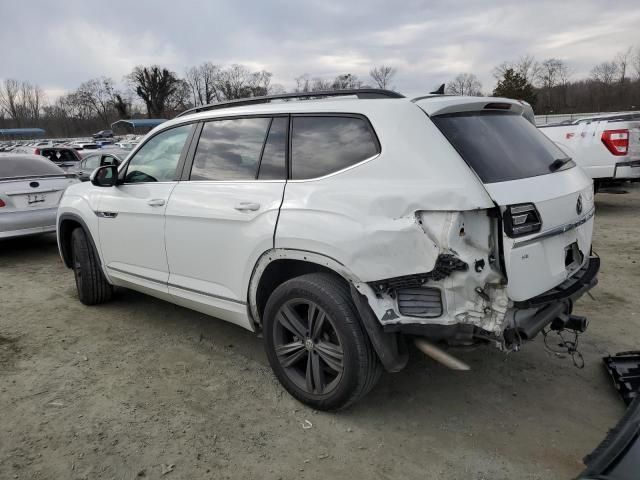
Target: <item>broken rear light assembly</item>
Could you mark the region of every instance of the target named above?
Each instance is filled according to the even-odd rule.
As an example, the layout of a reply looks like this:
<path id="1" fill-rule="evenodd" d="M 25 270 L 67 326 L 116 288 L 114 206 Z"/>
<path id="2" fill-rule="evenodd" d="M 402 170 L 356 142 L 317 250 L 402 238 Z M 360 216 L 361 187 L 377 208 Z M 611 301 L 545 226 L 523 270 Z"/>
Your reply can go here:
<path id="1" fill-rule="evenodd" d="M 534 204 L 530 203 L 522 204 L 508 206 L 503 214 L 504 230 L 508 237 L 513 238 L 530 234 L 535 233 L 541 230 L 542 222 L 539 214 Z"/>
<path id="2" fill-rule="evenodd" d="M 629 131 L 626 129 L 620 129 L 616 130 L 604 130 L 601 138 L 603 143 L 612 154 L 616 156 L 622 156 L 628 154 L 629 142 Z"/>

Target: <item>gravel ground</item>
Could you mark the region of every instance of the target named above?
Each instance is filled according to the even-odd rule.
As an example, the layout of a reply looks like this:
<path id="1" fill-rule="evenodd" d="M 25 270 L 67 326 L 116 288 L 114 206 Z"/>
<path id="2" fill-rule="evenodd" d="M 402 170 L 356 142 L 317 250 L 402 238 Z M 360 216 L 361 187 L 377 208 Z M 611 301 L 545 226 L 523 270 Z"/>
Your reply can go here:
<path id="1" fill-rule="evenodd" d="M 558 358 L 547 352 L 540 337 L 518 353 L 506 355 L 485 347 L 458 354 L 473 367 L 471 372 L 452 372 L 413 351 L 410 365 L 402 373 L 385 375 L 375 390 L 349 410 L 334 414 L 311 411 L 283 392 L 269 369 L 259 338 L 232 325 L 131 291 L 120 291 L 114 302 L 98 307 L 85 307 L 77 301 L 72 273 L 61 264 L 53 236 L 0 242 L 0 478 L 43 479 L 371 478 L 382 479 L 571 479 L 581 471 L 583 456 L 593 449 L 624 412 L 624 406 L 613 389 L 600 361 L 603 355 L 638 348 L 640 296 L 636 292 L 639 275 L 640 189 L 626 186 L 628 194 L 598 194 L 595 246 L 603 261 L 599 287 L 577 304 L 576 312 L 588 315 L 592 323 L 580 344 L 587 365 L 581 371 L 567 358 Z"/>

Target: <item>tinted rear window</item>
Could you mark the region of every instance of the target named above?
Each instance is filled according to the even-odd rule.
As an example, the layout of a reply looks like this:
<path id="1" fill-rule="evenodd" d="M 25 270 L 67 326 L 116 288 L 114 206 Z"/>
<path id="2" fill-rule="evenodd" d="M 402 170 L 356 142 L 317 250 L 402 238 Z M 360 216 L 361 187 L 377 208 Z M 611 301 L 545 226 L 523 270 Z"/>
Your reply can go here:
<path id="1" fill-rule="evenodd" d="M 550 166 L 556 159 L 563 159 L 568 156 L 528 121 L 518 114 L 502 112 L 471 112 L 467 113 L 436 116 L 432 117 L 433 121 L 466 162 L 476 173 L 484 183 L 493 183 L 537 176 L 552 173 Z"/>
<path id="2" fill-rule="evenodd" d="M 358 163 L 379 153 L 379 146 L 372 129 L 366 120 L 356 117 L 306 116 L 293 118 L 292 144 L 292 179 L 306 179 L 320 177 L 337 171 Z"/>
<path id="3" fill-rule="evenodd" d="M 6 156 L 0 155 L 0 179 L 7 178 L 35 176 L 64 175 L 64 171 L 50 161 L 43 157 L 19 156 Z"/>

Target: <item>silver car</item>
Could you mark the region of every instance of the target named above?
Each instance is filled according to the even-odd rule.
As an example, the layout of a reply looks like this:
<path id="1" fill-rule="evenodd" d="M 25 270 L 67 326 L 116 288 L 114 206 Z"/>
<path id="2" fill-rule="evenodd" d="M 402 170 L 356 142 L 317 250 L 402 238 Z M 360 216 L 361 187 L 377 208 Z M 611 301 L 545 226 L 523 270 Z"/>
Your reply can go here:
<path id="1" fill-rule="evenodd" d="M 0 157 L 0 239 L 51 232 L 56 231 L 56 215 L 59 202 L 65 189 L 78 181 L 75 175 L 66 173 L 49 160 L 41 156 L 20 154 L 2 153 Z"/>

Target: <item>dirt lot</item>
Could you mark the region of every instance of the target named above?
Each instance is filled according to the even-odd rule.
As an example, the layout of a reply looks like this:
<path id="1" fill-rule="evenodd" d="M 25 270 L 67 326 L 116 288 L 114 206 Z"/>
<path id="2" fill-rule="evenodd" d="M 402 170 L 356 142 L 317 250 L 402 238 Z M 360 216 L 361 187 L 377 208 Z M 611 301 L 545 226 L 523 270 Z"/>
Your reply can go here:
<path id="1" fill-rule="evenodd" d="M 386 375 L 370 395 L 347 411 L 336 414 L 316 413 L 293 400 L 279 387 L 266 362 L 260 339 L 234 326 L 134 292 L 121 291 L 113 302 L 99 307 L 86 307 L 77 302 L 72 273 L 61 264 L 53 236 L 0 242 L 0 478 L 41 479 L 351 478 L 492 479 L 571 479 L 582 469 L 581 458 L 593 449 L 625 410 L 601 364 L 602 355 L 638 347 L 640 332 L 638 282 L 639 272 L 640 189 L 630 187 L 627 194 L 599 194 L 595 246 L 603 261 L 600 284 L 594 292 L 595 300 L 586 297 L 579 302 L 577 312 L 587 314 L 593 323 L 580 342 L 587 366 L 580 371 L 568 360 L 546 353 L 541 337 L 517 354 L 505 355 L 488 348 L 460 353 L 474 370 L 455 374 L 414 352 L 410 366 L 400 374 Z"/>

